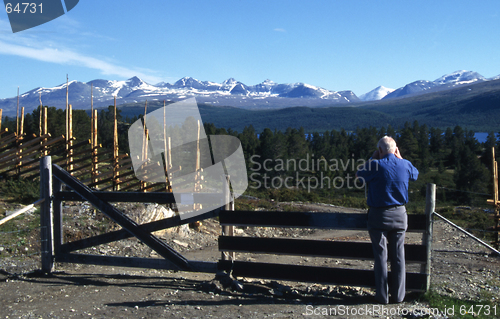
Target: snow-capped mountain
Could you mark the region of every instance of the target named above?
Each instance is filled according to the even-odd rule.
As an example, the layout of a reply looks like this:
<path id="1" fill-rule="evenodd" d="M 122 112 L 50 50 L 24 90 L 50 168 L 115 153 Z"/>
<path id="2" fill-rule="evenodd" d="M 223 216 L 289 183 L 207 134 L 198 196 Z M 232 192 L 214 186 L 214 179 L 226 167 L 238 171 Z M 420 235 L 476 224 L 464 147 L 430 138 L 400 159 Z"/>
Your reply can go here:
<path id="1" fill-rule="evenodd" d="M 204 103 L 216 106 L 230 106 L 250 109 L 275 108 L 283 108 L 297 106 L 317 107 L 326 106 L 343 106 L 353 104 L 362 101 L 373 101 L 383 99 L 402 98 L 481 82 L 499 80 L 500 76 L 487 79 L 476 72 L 468 71 L 457 71 L 432 81 L 421 80 L 413 82 L 395 90 L 380 86 L 358 98 L 352 91 L 330 91 L 323 88 L 304 83 L 295 83 L 279 84 L 268 79 L 258 84 L 249 86 L 233 78 L 228 79 L 220 83 L 198 80 L 191 77 L 184 77 L 172 84 L 163 82 L 153 85 L 145 82 L 137 77 L 122 81 L 114 81 L 99 79 L 88 82 L 71 81 L 52 88 L 37 88 L 20 95 L 20 106 L 24 106 L 27 113 L 38 107 L 40 96 L 44 105 L 62 108 L 66 105 L 66 89 L 69 94 L 69 102 L 76 109 L 90 109 L 92 95 L 95 107 L 105 107 L 112 104 L 115 96 L 118 105 L 148 101 L 176 101 L 195 96 L 199 103 Z M 16 114 L 17 97 L 0 99 L 0 109 L 3 109 L 3 115 L 12 116 Z"/>
<path id="2" fill-rule="evenodd" d="M 406 95 L 410 95 L 419 93 L 423 93 L 424 91 L 428 91 L 438 86 L 438 85 L 433 82 L 424 80 L 420 80 L 408 84 L 403 87 L 399 88 L 388 94 L 383 99 L 398 98 Z"/>
<path id="3" fill-rule="evenodd" d="M 476 72 L 461 70 L 443 76 L 431 82 L 432 81 L 421 80 L 413 82 L 395 90 L 391 93 L 386 95 L 383 99 L 397 98 L 404 97 L 408 95 L 412 95 L 421 94 L 454 88 L 455 87 L 463 85 L 470 84 L 477 82 L 488 81 L 483 76 Z"/>
<path id="4" fill-rule="evenodd" d="M 359 96 L 359 99 L 363 101 L 370 101 L 379 100 L 383 98 L 388 94 L 394 91 L 395 90 L 391 88 L 387 88 L 383 86 L 380 86 L 367 93 L 363 94 Z"/>
<path id="5" fill-rule="evenodd" d="M 118 104 L 141 102 L 147 100 L 151 101 L 160 100 L 175 101 L 195 96 L 198 102 L 226 106 L 232 106 L 251 109 L 256 108 L 280 108 L 294 106 L 323 106 L 360 101 L 352 91 L 333 92 L 319 87 L 303 83 L 281 84 L 268 80 L 256 85 L 250 86 L 231 78 L 221 83 L 202 81 L 189 77 L 182 78 L 173 84 L 161 82 L 153 86 L 136 77 L 123 81 L 113 81 L 98 79 L 86 83 L 73 81 L 51 88 L 37 88 L 20 95 L 20 105 L 25 107 L 25 112 L 30 112 L 38 107 L 40 95 L 43 104 L 63 108 L 66 103 L 66 91 L 68 87 L 69 103 L 76 109 L 90 109 L 92 95 L 95 107 L 104 107 L 112 104 L 115 96 Z M 5 99 L 0 99 L 0 107 L 4 110 L 3 115 L 13 115 L 16 110 L 17 97 Z"/>
<path id="6" fill-rule="evenodd" d="M 442 85 L 456 85 L 469 84 L 480 81 L 484 81 L 487 80 L 483 76 L 476 72 L 470 71 L 460 70 L 447 75 L 445 75 L 433 81 L 435 84 Z"/>

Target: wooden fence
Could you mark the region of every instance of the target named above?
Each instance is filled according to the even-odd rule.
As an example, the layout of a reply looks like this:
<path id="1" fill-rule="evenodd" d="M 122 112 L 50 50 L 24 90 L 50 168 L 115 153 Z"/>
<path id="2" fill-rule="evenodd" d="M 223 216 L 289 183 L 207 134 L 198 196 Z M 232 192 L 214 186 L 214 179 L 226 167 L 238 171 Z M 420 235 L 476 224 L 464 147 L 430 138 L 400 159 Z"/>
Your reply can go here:
<path id="1" fill-rule="evenodd" d="M 67 107 L 66 126 L 66 135 L 52 136 L 47 131 L 47 121 L 48 107 L 40 108 L 40 135 L 27 136 L 24 132 L 24 106 L 21 110 L 20 118 L 16 118 L 16 132 L 10 132 L 6 129 L 2 130 L 1 123 L 2 110 L 0 108 L 0 174 L 22 178 L 35 178 L 39 173 L 39 159 L 48 155 L 52 155 L 52 162 L 67 170 L 73 176 L 79 179 L 87 186 L 101 190 L 111 190 L 115 191 L 122 190 L 153 191 L 158 192 L 171 191 L 168 176 L 173 170 L 167 159 L 171 159 L 171 154 L 166 154 L 167 163 L 161 163 L 165 168 L 165 183 L 147 183 L 140 181 L 135 177 L 131 159 L 129 155 L 119 153 L 116 107 L 115 102 L 114 111 L 113 138 L 113 149 L 104 149 L 98 142 L 98 110 L 91 110 L 91 139 L 83 141 L 77 141 L 73 136 L 73 118 L 71 105 Z M 166 153 L 170 153 L 170 147 L 166 147 Z M 148 139 L 143 149 L 147 150 Z"/>
<path id="2" fill-rule="evenodd" d="M 326 283 L 340 285 L 363 286 L 374 286 L 374 275 L 372 270 L 350 269 L 237 261 L 234 252 L 247 252 L 273 254 L 286 254 L 304 256 L 317 256 L 341 259 L 373 259 L 370 243 L 334 242 L 299 239 L 245 237 L 233 236 L 231 228 L 235 226 L 325 228 L 366 230 L 366 214 L 294 212 L 233 211 L 229 188 L 224 189 L 223 194 L 193 193 L 194 204 L 202 204 L 209 196 L 212 203 L 215 195 L 222 203 L 227 203 L 223 209 L 216 209 L 201 215 L 182 220 L 179 216 L 139 225 L 113 206 L 109 202 L 151 202 L 163 204 L 175 203 L 173 193 L 105 192 L 91 189 L 57 165 L 51 163 L 51 156 L 41 158 L 40 166 L 41 174 L 41 196 L 44 201 L 41 206 L 42 270 L 48 273 L 52 271 L 54 261 L 61 262 L 131 267 L 166 269 L 201 272 L 226 271 L 236 276 Z M 188 260 L 163 241 L 152 234 L 152 232 L 209 218 L 218 216 L 224 230 L 223 235 L 219 237 L 219 248 L 228 258 L 223 258 L 218 262 Z M 428 290 L 430 281 L 432 229 L 432 215 L 435 203 L 435 184 L 429 184 L 427 190 L 426 215 L 409 215 L 409 232 L 423 232 L 422 245 L 405 244 L 407 263 L 420 263 L 421 273 L 407 273 L 407 290 Z M 71 242 L 63 242 L 62 203 L 65 201 L 87 201 L 109 218 L 119 224 L 123 229 Z M 136 237 L 163 258 L 146 258 L 124 257 L 82 254 L 75 251 L 127 238 Z M 63 183 L 68 190 L 62 191 Z"/>
<path id="3" fill-rule="evenodd" d="M 216 216 L 219 210 L 210 211 L 195 217 L 183 219 L 177 216 L 145 224 L 139 225 L 113 206 L 109 202 L 143 202 L 165 204 L 175 203 L 173 193 L 150 192 L 146 193 L 138 192 L 121 192 L 99 191 L 91 189 L 59 166 L 51 163 L 51 156 L 41 158 L 40 162 L 41 184 L 41 196 L 44 201 L 41 205 L 42 272 L 51 273 L 54 262 L 60 262 L 146 268 L 166 269 L 205 272 L 216 272 L 216 263 L 188 260 L 167 244 L 152 234 L 152 232 L 168 228 L 182 225 Z M 67 243 L 63 242 L 63 214 L 62 205 L 63 201 L 87 201 L 109 218 L 120 225 L 123 229 Z M 163 259 L 108 256 L 75 253 L 75 251 L 131 237 L 135 237 L 155 251 Z M 207 196 L 217 196 L 222 201 L 222 194 L 211 194 L 202 193 L 193 195 L 194 203 L 204 203 Z M 63 191 L 63 183 L 68 190 Z M 210 201 L 214 201 L 213 197 Z"/>

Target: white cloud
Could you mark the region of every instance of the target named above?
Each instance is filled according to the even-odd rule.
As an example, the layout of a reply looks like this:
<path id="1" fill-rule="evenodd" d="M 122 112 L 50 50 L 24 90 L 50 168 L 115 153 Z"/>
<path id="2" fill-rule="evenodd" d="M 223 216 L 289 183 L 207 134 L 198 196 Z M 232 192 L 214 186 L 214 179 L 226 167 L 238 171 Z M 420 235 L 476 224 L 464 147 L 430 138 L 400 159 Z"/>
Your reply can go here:
<path id="1" fill-rule="evenodd" d="M 125 67 L 111 61 L 80 53 L 73 49 L 60 44 L 62 41 L 73 40 L 80 24 L 76 21 L 63 16 L 60 20 L 63 27 L 60 26 L 57 33 L 47 32 L 42 32 L 44 39 L 40 36 L 40 31 L 25 32 L 24 34 L 12 34 L 8 22 L 4 20 L 0 19 L 0 55 L 9 55 L 31 59 L 39 61 L 59 64 L 64 65 L 73 65 L 98 70 L 101 74 L 129 78 L 133 76 L 137 76 L 149 83 L 156 83 L 162 81 L 162 77 L 157 76 L 157 71 L 136 67 Z M 64 38 L 59 36 L 64 33 Z"/>
<path id="2" fill-rule="evenodd" d="M 145 81 L 154 83 L 162 81 L 160 77 L 153 75 L 154 71 L 144 72 L 137 69 L 120 66 L 100 59 L 84 55 L 69 49 L 60 49 L 56 48 L 52 45 L 49 47 L 34 47 L 30 45 L 9 43 L 1 39 L 0 40 L 0 54 L 19 56 L 40 61 L 68 65 L 75 65 L 98 70 L 104 75 L 112 75 L 129 78 L 127 77 L 137 76 Z"/>
<path id="3" fill-rule="evenodd" d="M 282 28 L 275 28 L 274 31 L 279 32 L 286 32 L 286 30 Z"/>

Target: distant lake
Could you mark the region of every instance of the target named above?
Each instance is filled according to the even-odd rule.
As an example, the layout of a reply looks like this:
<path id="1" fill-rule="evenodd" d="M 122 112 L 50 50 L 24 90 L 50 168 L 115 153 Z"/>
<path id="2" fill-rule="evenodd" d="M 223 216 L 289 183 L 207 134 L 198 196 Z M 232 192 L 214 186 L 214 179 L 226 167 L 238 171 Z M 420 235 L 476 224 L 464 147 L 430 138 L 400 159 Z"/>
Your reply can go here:
<path id="1" fill-rule="evenodd" d="M 489 133 L 485 132 L 475 132 L 474 135 L 476 139 L 477 139 L 479 143 L 483 143 L 486 142 L 487 138 L 487 137 Z M 495 134 L 498 140 L 499 136 L 500 138 L 499 133 L 495 133 Z M 307 133 L 305 135 L 307 139 L 309 137 L 310 133 Z M 260 136 L 260 134 L 257 134 L 257 138 L 261 137 Z M 320 135 L 322 135 L 321 133 Z M 443 134 L 444 136 L 444 133 Z"/>
<path id="2" fill-rule="evenodd" d="M 485 132 L 477 132 L 475 133 L 475 137 L 478 141 L 478 142 L 482 143 L 486 142 L 487 138 L 487 137 L 489 133 Z M 496 133 L 497 139 L 498 137 L 498 133 Z"/>

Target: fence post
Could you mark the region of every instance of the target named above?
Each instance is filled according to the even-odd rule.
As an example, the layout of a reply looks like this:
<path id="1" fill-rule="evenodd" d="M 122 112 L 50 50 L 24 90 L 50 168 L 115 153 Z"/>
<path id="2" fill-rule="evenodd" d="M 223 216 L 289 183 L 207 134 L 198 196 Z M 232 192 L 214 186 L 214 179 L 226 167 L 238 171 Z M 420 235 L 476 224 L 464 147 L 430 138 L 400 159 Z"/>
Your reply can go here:
<path id="1" fill-rule="evenodd" d="M 41 205 L 40 217 L 41 231 L 41 254 L 42 272 L 47 273 L 51 273 L 53 266 L 53 239 L 52 222 L 53 218 L 52 213 L 52 169 L 51 156 L 45 156 L 40 159 L 40 196 L 45 200 Z"/>
<path id="2" fill-rule="evenodd" d="M 63 243 L 62 215 L 62 200 L 54 198 L 52 206 L 53 212 L 53 235 L 54 249 L 53 253 L 55 258 L 60 252 L 60 248 Z M 62 191 L 62 183 L 57 178 L 52 180 L 53 187 L 52 189 L 53 191 L 51 195 L 55 196 L 58 192 Z"/>
<path id="3" fill-rule="evenodd" d="M 225 182 L 224 193 L 224 201 L 225 203 L 224 210 L 229 211 L 233 211 L 234 209 L 234 199 L 233 201 L 231 197 L 230 186 L 230 176 L 226 174 Z M 232 226 L 223 226 L 222 231 L 222 235 L 231 236 L 235 235 L 234 234 L 234 226 L 230 225 Z M 222 252 L 221 260 L 234 260 L 235 258 L 235 252 Z"/>
<path id="4" fill-rule="evenodd" d="M 432 240 L 433 230 L 433 214 L 435 210 L 436 194 L 436 185 L 432 183 L 428 183 L 426 190 L 426 205 L 425 209 L 426 219 L 426 229 L 424 233 L 423 239 L 423 243 L 426 248 L 426 262 L 425 266 L 426 282 L 425 289 L 426 291 L 430 288 L 431 270 Z"/>

